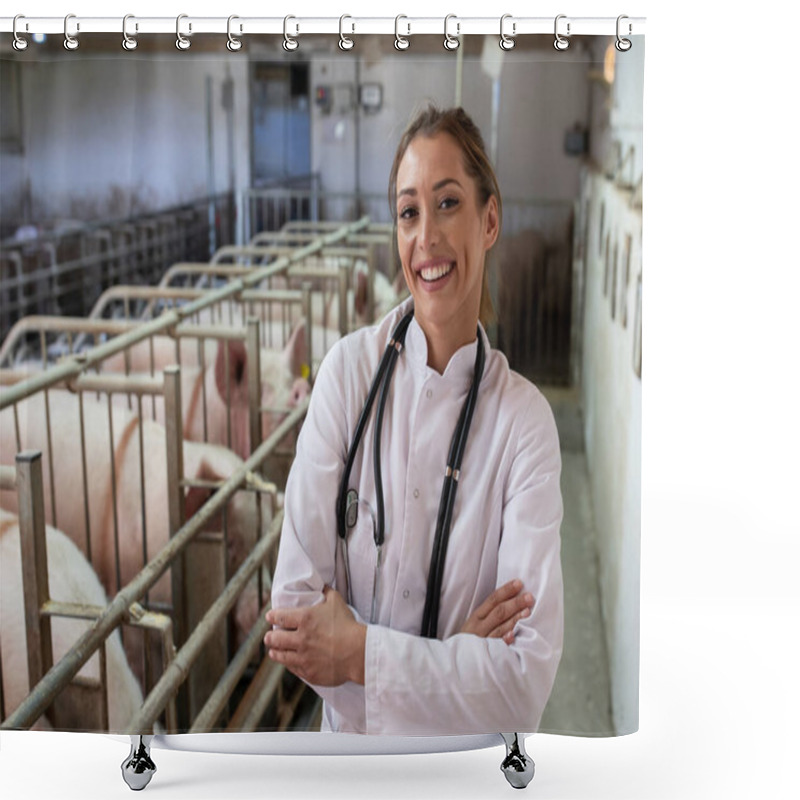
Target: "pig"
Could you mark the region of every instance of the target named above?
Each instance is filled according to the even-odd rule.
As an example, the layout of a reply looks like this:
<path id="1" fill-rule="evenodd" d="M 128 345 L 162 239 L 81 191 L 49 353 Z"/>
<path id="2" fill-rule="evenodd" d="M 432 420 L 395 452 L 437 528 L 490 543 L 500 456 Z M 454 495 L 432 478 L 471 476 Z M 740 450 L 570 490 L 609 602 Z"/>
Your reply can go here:
<path id="1" fill-rule="evenodd" d="M 167 544 L 169 538 L 166 468 L 166 441 L 163 427 L 149 420 L 141 421 L 125 408 L 112 407 L 113 440 L 110 436 L 107 405 L 86 395 L 83 399 L 86 430 L 85 441 L 92 562 L 108 595 L 113 595 L 143 567 L 143 528 L 139 462 L 139 434 L 143 440 L 146 469 L 144 510 L 148 561 Z M 86 540 L 78 397 L 66 391 L 50 390 L 49 399 L 52 424 L 52 461 L 48 455 L 43 395 L 35 395 L 17 405 L 22 448 L 42 451 L 45 515 L 52 522 L 51 480 L 54 484 L 58 527 L 83 550 Z M 228 504 L 228 566 L 231 575 L 238 568 L 270 521 L 270 502 L 262 502 L 260 518 L 254 493 L 238 491 Z M 224 447 L 185 441 L 183 447 L 184 477 L 212 481 L 225 480 L 243 464 L 240 458 Z M 17 451 L 12 408 L 0 412 L 0 462 L 11 464 Z M 119 528 L 120 586 L 116 577 L 111 465 L 112 441 Z M 168 603 L 172 600 L 169 574 L 164 574 L 149 592 L 150 603 Z M 211 490 L 192 487 L 185 492 L 186 518 L 191 517 L 208 496 Z M 142 656 L 137 637 L 126 637 L 125 645 L 137 676 L 142 678 Z M 16 494 L 2 493 L 2 505 L 16 511 Z M 220 530 L 219 518 L 209 522 L 210 530 Z"/>
<path id="2" fill-rule="evenodd" d="M 347 299 L 347 319 L 353 322 L 350 327 L 361 327 L 381 319 L 399 303 L 405 284 L 401 270 L 392 282 L 380 271 L 375 270 L 373 295 L 374 299 L 373 313 L 369 314 L 368 301 L 368 282 L 369 276 L 367 263 L 362 259 L 350 260 L 353 273 L 351 281 L 355 288 L 348 288 Z M 312 293 L 312 320 L 315 325 L 320 325 L 339 330 L 339 300 L 337 292 L 332 293 L 325 303 L 322 295 L 318 290 Z M 289 283 L 295 288 L 299 288 L 304 279 L 300 276 L 303 267 L 299 267 Z M 325 259 L 325 266 L 337 267 L 339 262 L 335 259 Z M 312 281 L 317 290 L 323 288 Z"/>
<path id="3" fill-rule="evenodd" d="M 215 340 L 205 339 L 205 367 L 200 366 L 197 342 L 180 338 L 181 358 L 181 390 L 183 433 L 186 439 L 228 446 L 241 458 L 248 458 L 252 451 L 249 424 L 247 349 L 241 340 L 223 341 L 220 347 Z M 261 405 L 276 409 L 295 408 L 310 392 L 309 382 L 301 375 L 305 358 L 303 331 L 298 328 L 290 338 L 282 352 L 260 348 Z M 168 337 L 156 337 L 152 341 L 152 365 L 150 343 L 146 341 L 136 344 L 125 353 L 119 353 L 103 362 L 103 370 L 122 371 L 127 367 L 131 374 L 157 372 L 176 361 L 176 343 Z M 262 437 L 266 439 L 285 417 L 281 412 L 269 411 L 262 414 Z M 163 403 L 159 401 L 144 407 L 155 408 L 155 420 L 163 422 Z M 230 408 L 230 441 L 228 437 L 228 412 Z M 205 395 L 205 421 L 203 413 L 203 395 Z"/>
<path id="4" fill-rule="evenodd" d="M 12 713 L 29 693 L 27 653 L 22 584 L 22 570 L 19 527 L 17 516 L 0 509 L 0 648 L 2 652 L 2 676 L 6 715 Z M 108 604 L 107 597 L 93 569 L 73 542 L 62 531 L 46 526 L 49 595 L 52 600 L 104 607 Z M 119 631 L 115 629 L 106 641 L 106 670 L 108 694 L 108 719 L 110 732 L 127 733 L 128 724 L 143 702 L 142 690 L 125 656 Z M 69 702 L 68 690 L 54 704 L 59 729 L 78 730 L 95 729 L 99 716 L 98 710 L 85 702 Z M 58 662 L 90 625 L 88 621 L 54 616 L 51 620 L 53 664 Z M 79 678 L 99 681 L 100 655 L 94 654 L 78 673 Z M 44 715 L 34 724 L 33 729 L 52 729 L 49 715 Z"/>

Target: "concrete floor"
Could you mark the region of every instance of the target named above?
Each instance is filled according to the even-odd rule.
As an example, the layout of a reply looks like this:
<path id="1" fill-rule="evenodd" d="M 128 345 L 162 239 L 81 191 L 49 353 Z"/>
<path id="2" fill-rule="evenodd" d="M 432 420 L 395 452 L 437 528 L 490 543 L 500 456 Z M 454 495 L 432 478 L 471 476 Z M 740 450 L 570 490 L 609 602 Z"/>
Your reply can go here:
<path id="1" fill-rule="evenodd" d="M 562 455 L 562 491 L 564 514 L 561 531 L 565 603 L 565 634 L 564 649 L 553 692 L 543 715 L 539 731 L 594 736 L 614 735 L 611 709 L 608 661 L 599 596 L 596 541 L 587 465 L 583 442 L 583 426 L 577 394 L 573 389 L 540 387 L 550 403 L 558 426 Z"/>

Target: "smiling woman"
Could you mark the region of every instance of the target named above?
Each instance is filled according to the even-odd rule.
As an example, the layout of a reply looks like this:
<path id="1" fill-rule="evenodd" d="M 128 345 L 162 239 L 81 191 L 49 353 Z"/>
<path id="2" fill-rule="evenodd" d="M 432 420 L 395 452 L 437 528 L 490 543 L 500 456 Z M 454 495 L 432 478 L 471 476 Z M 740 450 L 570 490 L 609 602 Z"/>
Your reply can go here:
<path id="1" fill-rule="evenodd" d="M 563 598 L 559 533 L 563 510 L 559 484 L 561 464 L 557 433 L 549 404 L 532 384 L 509 369 L 505 356 L 491 347 L 481 324 L 491 313 L 485 276 L 485 255 L 499 235 L 502 207 L 497 183 L 477 127 L 462 109 L 427 109 L 412 122 L 399 144 L 390 179 L 390 202 L 397 220 L 397 247 L 411 297 L 377 325 L 340 339 L 322 363 L 286 490 L 284 522 L 268 620 L 275 626 L 264 638 L 270 655 L 312 685 L 325 701 L 323 729 L 346 732 L 431 735 L 536 730 L 553 684 L 563 644 Z M 375 422 L 368 425 L 379 393 Z"/>
<path id="2" fill-rule="evenodd" d="M 414 299 L 415 315 L 430 345 L 429 365 L 441 373 L 456 350 L 474 339 L 482 294 L 485 254 L 496 240 L 500 229 L 496 195 L 492 195 L 482 205 L 474 181 L 466 172 L 460 146 L 449 133 L 438 133 L 432 136 L 419 135 L 410 143 L 403 156 L 397 172 L 397 243 L 406 282 Z"/>

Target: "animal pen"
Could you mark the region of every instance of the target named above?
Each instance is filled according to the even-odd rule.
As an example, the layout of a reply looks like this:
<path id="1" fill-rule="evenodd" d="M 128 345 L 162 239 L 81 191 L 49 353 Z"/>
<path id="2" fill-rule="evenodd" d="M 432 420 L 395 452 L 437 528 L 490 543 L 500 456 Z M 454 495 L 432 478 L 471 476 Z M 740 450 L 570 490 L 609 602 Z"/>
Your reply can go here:
<path id="1" fill-rule="evenodd" d="M 36 655 L 29 667 L 30 694 L 3 723 L 4 727 L 28 727 L 36 721 L 66 691 L 75 675 L 117 626 L 147 632 L 146 639 L 158 641 L 158 654 L 144 648 L 145 703 L 129 729 L 146 730 L 161 723 L 163 731 L 255 730 L 270 706 L 274 729 L 286 729 L 300 700 L 302 684 L 284 689 L 282 669 L 266 660 L 242 690 L 242 681 L 266 631 L 263 602 L 270 572 L 261 570 L 275 555 L 281 519 L 277 487 L 262 470 L 268 458 L 290 459 L 293 438 L 307 408 L 307 397 L 290 409 L 261 406 L 260 347 L 284 346 L 293 320 L 311 320 L 312 295 L 319 294 L 325 307 L 333 295 L 326 283 L 339 292 L 340 334 L 347 330 L 346 295 L 351 267 L 322 268 L 320 260 L 369 257 L 369 248 L 385 241 L 389 231 L 364 219 L 307 237 L 306 246 L 266 248 L 254 255 L 269 265 L 175 265 L 158 288 L 117 286 L 103 293 L 88 318 L 31 316 L 17 322 L 3 344 L 3 423 L 21 451 L 26 435 L 20 429 L 19 406 L 38 396 L 45 417 L 32 423 L 42 427 L 47 445 L 41 454 L 20 453 L 16 472 L 4 466 L 3 490 L 19 489 L 18 507 L 24 544 L 28 650 Z M 114 551 L 113 601 L 104 609 L 71 609 L 49 602 L 43 546 L 45 508 L 54 527 L 60 522 L 53 459 L 54 424 L 50 411 L 53 396 L 66 390 L 78 397 L 76 425 L 80 445 L 85 527 L 82 548 L 92 562 L 93 540 L 86 456 L 87 415 L 108 414 Z M 183 466 L 183 430 L 180 372 L 183 346 L 195 347 L 202 370 L 207 341 L 212 338 L 227 359 L 229 341 L 243 344 L 247 354 L 247 392 L 250 456 L 222 483 L 186 475 Z M 122 580 L 119 549 L 128 519 L 120 519 L 114 469 L 120 460 L 119 447 L 138 447 L 141 528 L 146 532 L 145 493 L 150 475 L 159 471 L 143 449 L 142 424 L 126 444 L 114 429 L 114 398 L 121 397 L 139 423 L 153 415 L 156 403 L 163 404 L 167 485 L 169 541 L 158 553 L 149 548 L 146 534 L 142 538 L 141 571 L 131 580 Z M 261 535 L 234 574 L 227 573 L 228 528 L 225 511 L 234 496 L 244 491 L 255 497 Z M 150 342 L 157 336 L 169 336 L 175 344 L 175 364 L 158 373 L 151 361 L 149 374 L 104 372 L 104 360 Z M 235 652 L 230 637 L 214 637 L 250 580 L 256 579 L 260 614 L 240 649 Z M 94 624 L 60 662 L 54 664 L 47 644 L 50 617 L 65 614 L 92 620 Z M 208 560 L 212 552 L 220 575 L 214 597 L 197 597 L 185 575 Z M 169 569 L 172 603 L 160 606 L 148 600 L 148 592 Z M 195 489 L 210 495 L 188 520 L 184 502 Z M 108 705 L 102 678 L 92 693 L 101 705 Z M 8 368 L 16 352 L 29 355 L 24 368 Z M 204 532 L 210 520 L 221 514 L 222 531 Z M 279 277 L 287 286 L 302 281 L 302 289 L 268 288 Z M 264 416 L 281 420 L 263 437 Z M 204 310 L 212 314 L 208 326 L 193 323 Z M 227 405 L 227 444 L 231 445 L 231 405 Z M 252 247 L 245 254 L 226 252 L 226 257 L 254 259 Z M 246 325 L 231 325 L 235 306 Z M 227 398 L 231 398 L 230 370 L 225 370 Z M 308 340 L 310 365 L 324 354 L 313 354 Z M 229 701 L 238 690 L 240 701 L 234 708 Z M 206 396 L 199 401 L 206 421 Z M 314 269 L 303 266 L 314 258 Z M 182 288 L 168 286 L 177 279 Z"/>

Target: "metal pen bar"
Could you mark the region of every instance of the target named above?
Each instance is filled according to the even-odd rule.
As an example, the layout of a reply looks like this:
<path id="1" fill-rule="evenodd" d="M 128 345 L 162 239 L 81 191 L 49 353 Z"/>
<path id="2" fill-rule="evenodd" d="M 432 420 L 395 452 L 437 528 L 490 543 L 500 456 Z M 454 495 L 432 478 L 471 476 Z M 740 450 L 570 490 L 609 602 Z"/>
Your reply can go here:
<path id="1" fill-rule="evenodd" d="M 250 554 L 231 579 L 223 592 L 215 601 L 205 614 L 185 643 L 179 650 L 173 661 L 145 700 L 141 708 L 129 723 L 131 730 L 149 730 L 165 705 L 185 681 L 194 662 L 200 654 L 207 640 L 234 605 L 241 591 L 259 568 L 271 548 L 275 546 L 279 538 L 282 522 L 282 513 L 271 524 L 269 534 L 258 542 Z"/>
<path id="2" fill-rule="evenodd" d="M 284 666 L 267 658 L 262 661 L 226 729 L 229 732 L 252 732 L 256 729 L 268 705 L 279 689 L 285 670 Z"/>
<path id="3" fill-rule="evenodd" d="M 181 308 L 166 312 L 154 320 L 142 323 L 136 328 L 101 345 L 97 345 L 85 353 L 81 361 L 67 359 L 64 363 L 55 366 L 45 372 L 30 378 L 0 393 L 0 410 L 5 408 L 46 387 L 77 375 L 85 369 L 154 334 L 162 332 L 198 311 L 255 285 L 266 277 L 284 270 L 288 264 L 306 257 L 327 245 L 345 238 L 351 231 L 359 230 L 367 225 L 369 218 L 363 217 L 358 221 L 344 226 L 328 236 L 316 240 L 307 246 L 299 249 L 293 255 L 279 259 L 276 264 L 255 270 L 249 277 L 240 278 L 189 303 Z"/>
<path id="4" fill-rule="evenodd" d="M 227 667 L 210 696 L 192 724 L 189 733 L 199 733 L 210 732 L 248 666 L 258 651 L 264 636 L 271 625 L 266 621 L 265 616 L 271 606 L 268 602 L 260 612 L 256 622 L 247 637 L 245 641 Z"/>
<path id="5" fill-rule="evenodd" d="M 49 599 L 47 552 L 44 516 L 44 499 L 41 452 L 36 451 L 26 451 L 16 456 L 19 507 L 18 522 L 19 527 L 22 570 L 22 578 L 28 669 L 29 686 L 35 686 L 53 666 L 51 627 L 49 617 L 41 615 L 40 610 Z M 31 721 L 35 721 L 45 708 Z"/>
<path id="6" fill-rule="evenodd" d="M 262 436 L 262 418 L 258 410 L 261 404 L 261 397 L 260 328 L 260 321 L 256 318 L 249 318 L 247 322 L 247 337 L 246 341 L 247 357 L 248 404 L 249 414 L 249 451 L 251 452 L 260 444 Z"/>
<path id="7" fill-rule="evenodd" d="M 248 478 L 248 474 L 257 468 L 283 438 L 304 416 L 308 408 L 309 399 L 305 398 L 298 406 L 224 484 L 170 540 L 167 544 L 140 573 L 113 598 L 106 612 L 47 673 L 15 711 L 0 725 L 0 729 L 28 728 L 45 711 L 53 697 L 80 669 L 96 649 L 98 645 L 125 616 L 130 606 L 139 600 L 157 581 L 175 558 L 229 500 L 234 493 Z M 282 519 L 280 512 L 276 519 Z"/>

